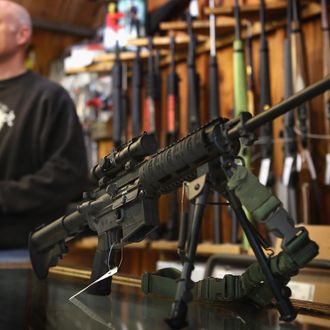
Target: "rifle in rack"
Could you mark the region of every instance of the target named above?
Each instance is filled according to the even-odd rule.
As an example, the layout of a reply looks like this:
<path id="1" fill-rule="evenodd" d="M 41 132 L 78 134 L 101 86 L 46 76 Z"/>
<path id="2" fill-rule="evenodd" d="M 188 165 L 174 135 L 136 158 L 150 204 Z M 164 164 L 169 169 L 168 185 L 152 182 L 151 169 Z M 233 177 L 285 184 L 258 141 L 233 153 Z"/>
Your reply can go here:
<path id="1" fill-rule="evenodd" d="M 219 94 L 219 88 L 218 65 L 216 49 L 216 19 L 214 14 L 210 14 L 209 20 L 210 22 L 210 50 L 209 71 L 210 83 L 209 81 L 210 90 L 210 94 L 209 119 L 211 120 L 216 119 L 219 115 L 220 111 Z M 214 242 L 217 244 L 222 243 L 223 240 L 222 235 L 222 224 L 220 202 L 220 194 L 215 191 L 213 196 L 214 206 L 213 208 L 214 212 Z M 214 0 L 209 0 L 209 7 L 214 9 Z"/>
<path id="2" fill-rule="evenodd" d="M 127 142 L 128 130 L 128 122 L 127 118 L 128 114 L 128 72 L 127 63 L 123 63 L 122 68 L 122 119 L 121 140 L 121 144 L 123 144 Z"/>
<path id="3" fill-rule="evenodd" d="M 310 122 L 309 118 L 310 114 L 309 104 L 306 102 L 297 108 L 297 114 L 299 125 L 299 134 L 301 150 L 300 154 L 298 156 L 298 163 L 297 167 L 300 172 L 301 181 L 302 202 L 301 204 L 303 208 L 303 218 L 305 223 L 318 223 L 321 217 L 320 210 L 321 210 L 320 199 L 318 188 L 317 178 L 315 166 L 311 154 L 311 148 L 309 138 L 308 136 L 310 131 Z M 307 86 L 307 77 L 306 62 L 304 56 L 305 52 L 300 20 L 299 15 L 299 4 L 297 0 L 290 0 L 292 7 L 291 46 L 292 58 L 293 86 L 293 91 L 298 92 Z M 309 175 L 309 179 L 303 178 L 302 165 L 307 165 Z"/>
<path id="4" fill-rule="evenodd" d="M 155 90 L 155 94 L 156 114 L 156 128 L 159 133 L 161 129 L 161 116 L 162 118 L 161 109 L 162 111 L 161 106 L 162 86 L 162 78 L 160 68 L 160 57 L 161 59 L 160 51 L 156 48 L 155 55 L 155 60 L 154 64 L 155 74 L 155 83 L 156 81 Z"/>
<path id="5" fill-rule="evenodd" d="M 132 72 L 132 127 L 133 137 L 139 136 L 141 133 L 141 110 L 142 100 L 141 96 L 142 82 L 142 61 L 140 55 L 140 47 L 137 47 L 136 54 L 133 64 Z"/>
<path id="6" fill-rule="evenodd" d="M 248 21 L 248 28 L 246 40 L 246 62 L 247 68 L 246 66 L 247 76 L 247 90 L 248 106 L 248 110 L 251 114 L 255 114 L 255 107 L 256 101 L 255 103 L 256 94 L 255 81 L 254 74 L 253 59 L 252 44 L 253 36 L 252 23 Z"/>
<path id="7" fill-rule="evenodd" d="M 158 91 L 157 86 L 158 81 L 157 76 L 155 70 L 153 46 L 153 41 L 152 37 L 149 37 L 148 50 L 149 50 L 148 65 L 148 70 L 146 80 L 146 90 L 147 96 L 145 100 L 144 115 L 144 131 L 158 135 L 157 128 L 157 121 L 158 113 L 157 104 L 156 99 L 157 101 L 157 95 Z"/>
<path id="8" fill-rule="evenodd" d="M 324 76 L 330 74 L 330 31 L 329 26 L 328 7 L 327 0 L 321 0 L 322 11 L 321 12 L 321 18 L 323 41 L 323 72 Z M 327 148 L 326 161 L 325 172 L 325 176 L 324 181 L 325 185 L 330 186 L 330 126 L 330 94 L 328 90 L 324 95 L 324 100 L 325 122 L 325 131 L 328 139 Z"/>
<path id="9" fill-rule="evenodd" d="M 123 103 L 122 80 L 122 64 L 120 58 L 120 50 L 118 42 L 116 44 L 116 58 L 112 70 L 112 103 L 113 107 L 112 132 L 113 143 L 115 147 L 121 146 L 122 142 L 123 120 Z"/>
<path id="10" fill-rule="evenodd" d="M 187 12 L 187 23 L 189 39 L 187 66 L 187 98 L 188 110 L 187 121 L 188 133 L 196 129 L 200 126 L 200 94 L 199 90 L 200 86 L 200 77 L 196 69 L 196 49 L 197 41 L 192 29 L 192 15 L 189 9 Z M 192 200 L 187 206 L 185 203 L 181 213 L 180 225 L 178 247 L 178 255 L 183 256 L 185 251 L 186 241 L 188 237 L 187 234 L 190 229 L 192 222 L 192 215 L 194 212 L 194 203 Z M 184 191 L 186 191 L 183 187 Z"/>
<path id="11" fill-rule="evenodd" d="M 173 143 L 179 138 L 179 117 L 180 113 L 179 104 L 179 87 L 180 79 L 176 71 L 175 56 L 175 37 L 171 35 L 170 42 L 170 66 L 169 73 L 167 77 L 167 111 L 166 115 L 167 133 L 166 141 L 168 146 Z M 172 191 L 170 199 L 170 219 L 168 222 L 168 228 L 166 238 L 169 240 L 176 240 L 178 237 L 179 211 L 179 207 L 177 195 L 177 191 Z"/>
<path id="12" fill-rule="evenodd" d="M 259 112 L 267 111 L 271 105 L 270 75 L 269 68 L 269 58 L 268 43 L 265 31 L 265 0 L 260 0 L 260 24 L 261 28 L 260 39 L 260 97 Z M 269 122 L 260 128 L 261 152 L 261 162 L 259 174 L 259 181 L 267 186 L 272 187 L 274 183 L 273 162 L 273 133 L 272 122 Z"/>
<path id="13" fill-rule="evenodd" d="M 233 45 L 234 55 L 233 53 L 234 91 L 234 105 L 235 115 L 238 116 L 242 112 L 246 112 L 248 108 L 247 91 L 246 70 L 244 50 L 244 45 L 241 39 L 241 28 L 240 9 L 239 5 L 238 0 L 235 0 L 234 10 L 235 22 L 235 36 Z M 249 147 L 243 143 L 242 148 L 240 154 L 244 160 L 245 165 L 249 170 L 251 159 L 251 151 Z M 238 223 L 234 213 L 232 213 L 232 243 L 237 243 L 237 237 Z M 243 235 L 243 246 L 247 251 L 248 245 L 247 238 Z"/>
<path id="14" fill-rule="evenodd" d="M 188 131 L 190 132 L 199 127 L 200 125 L 200 120 L 199 88 L 200 78 L 197 72 L 196 67 L 196 46 L 197 42 L 192 27 L 192 18 L 190 13 L 188 11 L 187 16 L 187 22 L 189 38 L 188 58 L 187 63 L 188 77 L 188 84 L 187 88 L 188 92 Z"/>
<path id="15" fill-rule="evenodd" d="M 133 242 L 140 241 L 159 224 L 158 211 L 158 202 L 160 195 L 168 193 L 180 187 L 184 181 L 189 182 L 188 189 L 189 198 L 196 200 L 190 239 L 188 245 L 188 254 L 184 260 L 183 270 L 179 279 L 171 279 L 177 284 L 175 298 L 170 317 L 166 322 L 173 328 L 184 327 L 189 302 L 193 297 L 192 292 L 193 284 L 190 278 L 194 263 L 203 213 L 209 190 L 214 189 L 222 193 L 232 206 L 258 260 L 241 276 L 228 276 L 223 279 L 206 279 L 213 283 L 207 283 L 197 291 L 203 299 L 212 299 L 225 301 L 240 299 L 251 301 L 260 306 L 265 306 L 274 296 L 282 321 L 292 321 L 296 315 L 289 298 L 289 292 L 286 286 L 288 280 L 310 261 L 318 252 L 318 246 L 309 239 L 307 231 L 304 227 L 296 228 L 280 202 L 267 188 L 260 184 L 255 176 L 236 162 L 240 147 L 240 137 L 244 136 L 250 143 L 254 130 L 330 88 L 330 75 L 273 107 L 267 111 L 252 118 L 251 114 L 244 112 L 240 116 L 230 120 L 219 118 L 199 128 L 180 140 L 154 154 L 157 146 L 154 134 L 144 134 L 132 140 L 106 156 L 95 165 L 90 173 L 98 183 L 98 188 L 85 194 L 85 201 L 77 207 L 76 211 L 30 233 L 29 244 L 30 258 L 36 275 L 41 279 L 47 277 L 49 267 L 55 266 L 59 258 L 67 251 L 66 242 L 74 237 L 87 226 L 98 234 L 98 242 L 91 277 L 92 282 L 98 279 L 111 268 L 115 267 L 122 247 Z M 242 208 L 242 204 L 251 212 L 257 221 L 264 224 L 267 229 L 282 240 L 282 252 L 276 256 L 266 257 L 261 247 L 263 243 L 259 235 L 248 220 Z M 90 288 L 91 293 L 108 295 L 111 291 L 111 278 L 99 281 Z M 152 288 L 152 283 L 144 281 L 145 287 Z M 209 286 L 218 289 L 209 291 Z M 144 159 L 154 153 L 150 159 Z"/>
<path id="16" fill-rule="evenodd" d="M 283 148 L 284 146 L 284 158 L 282 176 L 282 183 L 284 187 L 283 195 L 281 199 L 285 208 L 286 208 L 291 217 L 296 223 L 298 218 L 297 211 L 297 186 L 298 182 L 297 163 L 297 155 L 296 134 L 294 129 L 295 123 L 294 112 L 290 111 L 284 115 L 283 135 L 284 141 Z M 285 99 L 289 98 L 293 93 L 292 61 L 291 42 L 291 30 L 292 6 L 289 0 L 287 10 L 287 31 L 284 48 L 285 52 L 284 56 L 285 62 L 285 74 L 284 95 Z"/>

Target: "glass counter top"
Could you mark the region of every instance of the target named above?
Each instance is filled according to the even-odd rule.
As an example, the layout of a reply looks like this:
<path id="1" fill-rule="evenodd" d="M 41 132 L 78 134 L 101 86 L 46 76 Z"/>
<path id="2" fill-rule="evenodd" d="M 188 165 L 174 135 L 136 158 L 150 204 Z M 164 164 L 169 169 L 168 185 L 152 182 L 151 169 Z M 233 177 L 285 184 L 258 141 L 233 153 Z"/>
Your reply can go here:
<path id="1" fill-rule="evenodd" d="M 164 321 L 170 314 L 172 299 L 150 296 L 145 296 L 135 287 L 113 284 L 111 296 L 94 296 L 84 292 L 78 296 L 73 305 L 68 299 L 87 285 L 87 280 L 80 280 L 68 277 L 56 277 L 52 275 L 46 280 L 42 281 L 38 280 L 30 269 L 0 269 L 0 330 L 11 329 L 15 330 L 28 329 L 53 329 L 70 330 L 81 329 L 85 330 L 112 329 L 125 329 L 147 330 L 170 329 Z M 194 302 L 189 305 L 188 320 L 189 324 L 186 329 L 298 329 L 330 329 L 330 317 L 300 314 L 293 323 L 283 323 L 279 321 L 278 312 L 274 309 L 269 309 L 257 311 L 246 305 L 230 304 L 213 304 Z"/>

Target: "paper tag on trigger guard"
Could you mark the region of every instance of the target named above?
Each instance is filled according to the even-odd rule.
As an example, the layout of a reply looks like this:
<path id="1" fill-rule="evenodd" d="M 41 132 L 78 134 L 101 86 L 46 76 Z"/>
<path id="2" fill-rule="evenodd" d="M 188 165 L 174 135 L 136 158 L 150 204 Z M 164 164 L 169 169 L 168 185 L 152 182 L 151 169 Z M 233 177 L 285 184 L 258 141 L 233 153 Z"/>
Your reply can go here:
<path id="1" fill-rule="evenodd" d="M 99 278 L 77 293 L 75 294 L 71 297 L 68 299 L 71 301 L 77 296 L 81 294 L 81 293 L 85 291 L 90 287 L 96 283 L 105 279 L 112 276 L 117 273 L 118 269 L 118 267 L 115 267 L 109 270 L 109 271 Z"/>

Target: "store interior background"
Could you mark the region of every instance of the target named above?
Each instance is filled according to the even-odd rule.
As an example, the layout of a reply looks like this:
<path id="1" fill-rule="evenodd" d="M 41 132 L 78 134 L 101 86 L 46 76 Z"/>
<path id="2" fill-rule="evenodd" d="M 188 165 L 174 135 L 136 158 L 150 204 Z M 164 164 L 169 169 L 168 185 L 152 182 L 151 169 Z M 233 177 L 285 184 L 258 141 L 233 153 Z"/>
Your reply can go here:
<path id="1" fill-rule="evenodd" d="M 31 14 L 33 20 L 34 32 L 32 43 L 33 71 L 48 77 L 69 53 L 71 46 L 88 42 L 95 31 L 103 24 L 105 1 L 71 0 L 46 1 L 40 0 L 22 0 L 17 2 L 26 7 Z M 267 21 L 268 33 L 272 105 L 281 102 L 284 94 L 284 62 L 285 10 L 279 10 Z M 322 65 L 322 42 L 320 8 L 318 1 L 306 1 L 302 11 L 303 20 L 303 30 L 306 47 L 306 55 L 309 84 L 323 78 Z M 311 229 L 311 233 L 322 248 L 322 258 L 329 259 L 330 191 L 330 187 L 323 184 L 327 141 L 314 139 L 311 142 L 312 156 L 316 166 L 322 206 L 321 217 L 317 223 L 310 224 L 317 229 Z M 121 272 L 138 276 L 145 271 L 153 271 L 158 260 L 176 260 L 176 243 L 162 244 L 143 243 L 130 246 L 125 249 Z M 216 31 L 219 42 L 217 52 L 220 81 L 219 88 L 221 116 L 231 118 L 233 106 L 233 81 L 232 62 L 233 52 L 232 48 L 233 32 L 223 36 L 220 28 Z M 207 122 L 209 85 L 208 79 L 209 49 L 206 41 L 200 43 L 196 66 L 201 78 L 200 93 L 201 123 Z M 63 265 L 82 267 L 91 267 L 96 240 L 85 239 L 85 242 L 77 241 L 71 244 L 70 253 L 59 263 Z M 187 68 L 184 59 L 177 62 L 177 71 L 181 79 L 180 88 L 180 137 L 184 136 L 187 132 Z M 322 96 L 310 101 L 311 131 L 323 135 L 325 131 L 323 101 Z M 274 136 L 274 169 L 278 181 L 282 172 L 283 160 L 282 144 L 279 140 L 283 118 L 278 118 L 273 122 Z M 258 13 L 252 17 L 254 35 L 253 42 L 253 61 L 255 75 L 256 99 L 258 99 L 259 83 L 258 75 L 259 69 L 259 52 Z M 212 209 L 208 208 L 203 222 L 202 235 L 202 242 L 211 242 L 213 237 Z M 168 64 L 161 67 L 162 79 L 162 128 L 165 127 L 166 115 L 166 78 L 168 71 Z M 112 149 L 112 139 L 102 139 L 97 141 L 99 158 L 109 153 Z M 228 242 L 230 235 L 230 220 L 226 208 L 222 206 L 224 243 Z M 169 217 L 168 198 L 164 195 L 161 199 L 160 210 L 161 222 L 165 223 Z M 158 8 L 166 2 L 165 0 L 148 0 L 148 12 Z M 207 21 L 208 17 L 203 11 L 207 1 L 199 1 L 200 18 Z M 212 246 L 209 251 L 199 253 L 199 259 L 204 262 L 213 253 Z M 160 145 L 165 146 L 166 132 L 163 128 L 160 132 Z M 241 1 L 242 7 L 259 3 L 255 0 Z M 109 70 L 100 70 L 99 75 L 110 75 Z M 222 4 L 230 6 L 234 2 L 230 0 L 225 0 Z M 283 1 L 266 1 L 266 5 L 272 3 L 283 4 Z M 208 31 L 204 30 L 201 35 L 207 35 Z M 247 34 L 243 28 L 243 38 Z M 168 33 L 161 30 L 158 34 Z M 132 134 L 129 126 L 128 135 Z M 173 16 L 173 20 L 181 18 Z M 179 50 L 184 53 L 187 49 Z M 255 168 L 257 172 L 257 162 Z"/>

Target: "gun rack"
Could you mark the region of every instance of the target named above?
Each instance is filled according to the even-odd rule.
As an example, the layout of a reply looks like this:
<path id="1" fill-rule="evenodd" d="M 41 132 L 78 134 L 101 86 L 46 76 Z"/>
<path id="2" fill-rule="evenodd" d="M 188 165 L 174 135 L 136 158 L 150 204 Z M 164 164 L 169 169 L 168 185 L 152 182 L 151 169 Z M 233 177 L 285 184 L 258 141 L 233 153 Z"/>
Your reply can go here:
<path id="1" fill-rule="evenodd" d="M 186 52 L 181 50 L 185 50 L 189 40 L 189 35 L 181 33 L 187 31 L 187 23 L 184 21 L 175 21 L 171 22 L 165 22 L 160 24 L 160 28 L 168 33 L 168 36 L 153 38 L 153 43 L 155 47 L 160 49 L 161 55 L 160 67 L 166 67 L 170 62 L 170 58 L 168 49 L 170 42 L 170 34 L 176 34 L 175 41 L 179 51 L 175 57 L 176 62 L 181 62 L 186 60 Z M 234 21 L 232 17 L 218 16 L 216 22 L 218 28 L 216 45 L 217 49 L 223 48 L 232 45 L 234 38 Z M 93 63 L 89 66 L 67 70 L 65 74 L 73 74 L 85 72 L 107 72 L 111 71 L 115 58 L 115 53 L 107 53 L 96 56 Z M 197 36 L 198 43 L 196 53 L 198 55 L 209 52 L 209 40 L 207 36 L 209 33 L 209 19 L 197 20 L 193 21 L 193 29 Z M 242 19 L 242 39 L 246 39 L 248 35 L 255 37 L 260 36 L 260 23 Z M 301 12 L 301 16 L 302 20 L 307 20 L 320 15 L 321 11 L 320 4 L 309 1 L 307 1 Z M 267 22 L 265 27 L 266 33 L 270 33 L 275 30 L 286 26 L 286 22 L 285 13 L 277 19 L 273 19 L 269 22 Z M 266 12 L 271 12 L 278 13 L 282 10 L 284 5 L 286 6 L 286 2 L 279 2 L 267 3 L 267 7 Z M 122 61 L 132 63 L 136 55 L 135 51 L 128 51 L 126 52 L 121 52 L 120 57 Z M 147 46 L 148 38 L 138 38 L 136 39 L 130 39 L 129 46 Z M 258 10 L 257 5 L 240 6 L 241 12 L 252 13 Z M 216 15 L 222 15 L 221 10 L 232 14 L 232 7 L 220 7 L 214 9 Z M 141 50 L 141 59 L 147 59 L 150 53 L 146 50 Z M 210 8 L 206 8 L 205 12 L 210 12 Z"/>

